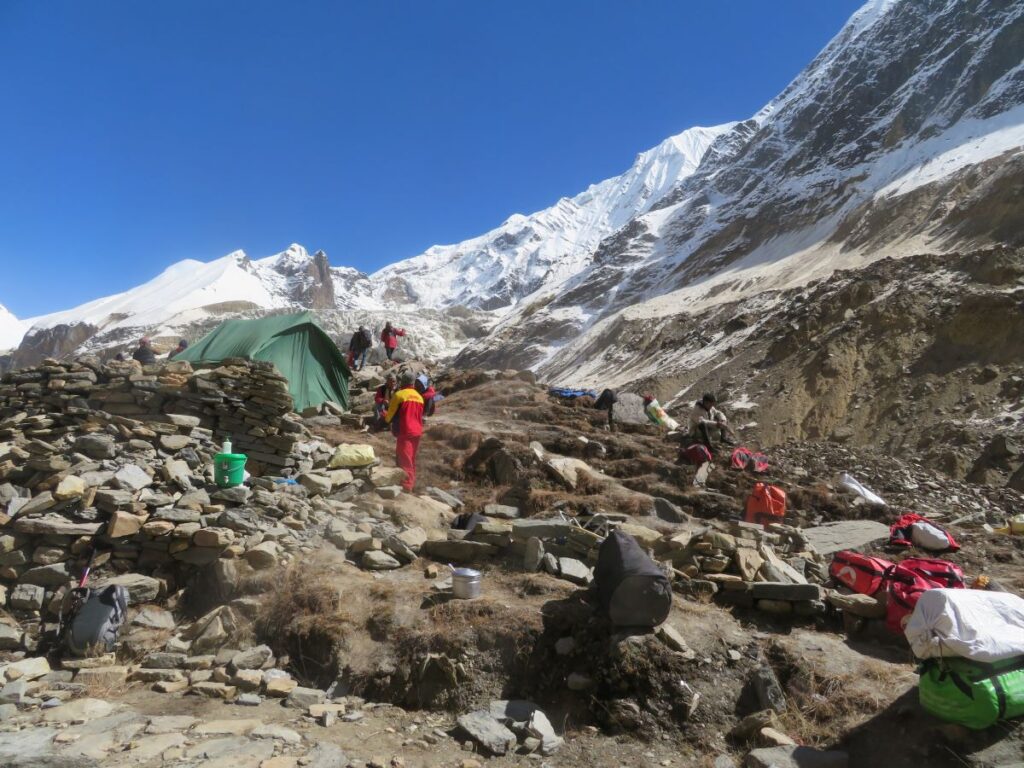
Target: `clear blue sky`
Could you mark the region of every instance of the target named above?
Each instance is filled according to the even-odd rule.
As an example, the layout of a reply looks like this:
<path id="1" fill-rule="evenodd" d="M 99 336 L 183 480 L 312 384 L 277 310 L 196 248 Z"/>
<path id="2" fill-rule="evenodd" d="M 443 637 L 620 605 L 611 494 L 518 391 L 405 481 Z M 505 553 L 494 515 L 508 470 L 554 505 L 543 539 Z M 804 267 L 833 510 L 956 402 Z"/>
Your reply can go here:
<path id="1" fill-rule="evenodd" d="M 253 257 L 273 254 L 293 242 L 327 250 L 332 262 L 370 271 L 430 247 L 482 234 L 515 212 L 529 213 L 628 168 L 637 153 L 693 125 L 709 125 L 749 117 L 802 70 L 860 4 L 859 0 L 412 0 L 394 1 L 288 0 L 2 0 L 0 18 L 0 300 L 21 318 L 65 308 L 142 283 L 182 257 L 209 260 L 241 247 Z"/>

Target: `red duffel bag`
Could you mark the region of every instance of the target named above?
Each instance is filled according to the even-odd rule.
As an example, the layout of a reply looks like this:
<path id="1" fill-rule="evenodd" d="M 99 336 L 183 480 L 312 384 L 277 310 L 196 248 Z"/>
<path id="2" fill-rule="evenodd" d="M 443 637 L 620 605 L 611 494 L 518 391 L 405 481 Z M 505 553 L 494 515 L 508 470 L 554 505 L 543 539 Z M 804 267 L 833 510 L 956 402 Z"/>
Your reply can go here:
<path id="1" fill-rule="evenodd" d="M 945 560 L 924 558 L 908 558 L 894 566 L 885 577 L 888 584 L 888 597 L 886 621 L 887 628 L 894 633 L 901 634 L 922 593 L 930 589 L 939 588 L 965 588 L 964 574 L 958 566 Z"/>
<path id="2" fill-rule="evenodd" d="M 881 589 L 884 583 L 886 574 L 894 567 L 893 563 L 882 558 L 869 556 L 855 551 L 846 550 L 835 553 L 829 570 L 830 574 L 835 581 L 860 594 L 873 595 Z"/>
<path id="3" fill-rule="evenodd" d="M 745 522 L 752 523 L 759 523 L 766 526 L 783 520 L 786 508 L 786 494 L 784 490 L 776 486 L 760 482 L 755 484 L 746 502 Z"/>

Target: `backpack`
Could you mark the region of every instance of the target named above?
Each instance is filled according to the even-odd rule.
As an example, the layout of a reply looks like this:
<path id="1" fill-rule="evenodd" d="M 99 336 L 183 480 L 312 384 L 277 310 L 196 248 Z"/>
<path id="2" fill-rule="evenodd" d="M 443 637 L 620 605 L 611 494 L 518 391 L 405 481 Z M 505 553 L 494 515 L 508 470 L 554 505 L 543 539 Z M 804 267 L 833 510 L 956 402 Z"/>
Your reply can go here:
<path id="1" fill-rule="evenodd" d="M 128 602 L 128 590 L 122 585 L 110 585 L 100 589 L 86 589 L 80 606 L 71 618 L 65 638 L 65 644 L 69 652 L 75 656 L 101 655 L 112 651 L 117 641 L 118 632 L 126 617 Z"/>
<path id="2" fill-rule="evenodd" d="M 368 328 L 364 328 L 361 333 L 363 342 L 363 347 L 367 349 L 371 348 L 373 343 L 371 332 Z"/>
<path id="3" fill-rule="evenodd" d="M 958 566 L 945 560 L 924 558 L 909 558 L 892 567 L 885 576 L 888 586 L 888 598 L 886 618 L 886 626 L 892 633 L 903 634 L 906 625 L 920 597 L 925 591 L 935 588 L 965 588 L 964 574 Z"/>
<path id="4" fill-rule="evenodd" d="M 992 663 L 978 662 L 956 657 L 927 660 L 919 669 L 919 701 L 924 709 L 935 716 L 977 730 L 988 728 L 1000 720 L 1024 715 L 1024 655 Z"/>
<path id="5" fill-rule="evenodd" d="M 745 522 L 762 524 L 766 527 L 772 523 L 781 521 L 785 515 L 786 503 L 786 494 L 784 490 L 776 486 L 760 482 L 755 484 L 746 502 Z"/>
<path id="6" fill-rule="evenodd" d="M 868 556 L 851 550 L 844 550 L 834 554 L 829 570 L 830 576 L 837 582 L 860 594 L 873 595 L 880 590 L 885 582 L 886 574 L 895 567 L 893 563 L 881 558 Z"/>
<path id="7" fill-rule="evenodd" d="M 695 443 L 683 448 L 680 452 L 681 458 L 688 463 L 696 466 L 700 466 L 713 460 L 713 457 L 709 449 L 704 445 L 700 443 Z"/>
<path id="8" fill-rule="evenodd" d="M 767 457 L 762 453 L 755 453 L 744 447 L 738 447 L 733 452 L 731 458 L 731 467 L 741 470 L 749 470 L 756 473 L 762 473 L 767 471 L 769 465 Z"/>
<path id="9" fill-rule="evenodd" d="M 617 401 L 616 393 L 613 390 L 605 388 L 594 403 L 594 408 L 601 410 L 607 410 L 613 406 Z"/>
<path id="10" fill-rule="evenodd" d="M 912 513 L 908 513 L 901 516 L 890 528 L 890 544 L 908 547 L 914 545 L 933 551 L 957 550 L 961 547 L 949 533 L 920 515 Z"/>

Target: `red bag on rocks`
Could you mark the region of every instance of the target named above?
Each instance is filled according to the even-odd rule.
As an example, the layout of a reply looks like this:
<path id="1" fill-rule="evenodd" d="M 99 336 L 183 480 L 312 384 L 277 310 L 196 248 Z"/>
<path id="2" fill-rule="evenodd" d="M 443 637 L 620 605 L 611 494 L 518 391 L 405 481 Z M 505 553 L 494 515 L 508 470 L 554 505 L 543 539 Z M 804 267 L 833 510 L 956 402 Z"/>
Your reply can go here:
<path id="1" fill-rule="evenodd" d="M 835 581 L 860 594 L 873 595 L 881 589 L 885 581 L 886 574 L 894 567 L 893 563 L 882 558 L 868 556 L 858 552 L 847 550 L 834 553 L 829 573 Z"/>
<path id="2" fill-rule="evenodd" d="M 745 522 L 752 523 L 759 523 L 765 526 L 777 522 L 781 522 L 784 517 L 786 508 L 786 492 L 779 487 L 760 482 L 755 484 L 746 502 Z"/>
<path id="3" fill-rule="evenodd" d="M 909 558 L 894 566 L 885 577 L 888 583 L 888 597 L 886 623 L 888 630 L 901 635 L 922 593 L 933 588 L 965 588 L 964 574 L 958 566 L 945 560 L 924 558 Z"/>
<path id="4" fill-rule="evenodd" d="M 947 550 L 954 551 L 958 550 L 960 546 L 953 536 L 921 515 L 910 513 L 901 516 L 890 528 L 890 544 L 901 546 L 911 546 L 916 545 L 922 548 L 937 551 Z M 915 530 L 916 527 L 923 527 L 922 531 Z"/>

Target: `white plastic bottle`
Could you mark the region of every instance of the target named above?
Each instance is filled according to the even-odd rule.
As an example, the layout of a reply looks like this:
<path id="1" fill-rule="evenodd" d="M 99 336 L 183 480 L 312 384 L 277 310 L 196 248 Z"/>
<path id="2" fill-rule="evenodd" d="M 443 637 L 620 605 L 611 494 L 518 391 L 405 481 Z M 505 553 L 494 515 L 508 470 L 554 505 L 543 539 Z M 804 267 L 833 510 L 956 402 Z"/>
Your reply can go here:
<path id="1" fill-rule="evenodd" d="M 222 445 L 222 454 L 232 454 L 232 445 L 230 436 L 227 436 L 224 441 Z"/>

